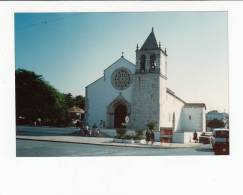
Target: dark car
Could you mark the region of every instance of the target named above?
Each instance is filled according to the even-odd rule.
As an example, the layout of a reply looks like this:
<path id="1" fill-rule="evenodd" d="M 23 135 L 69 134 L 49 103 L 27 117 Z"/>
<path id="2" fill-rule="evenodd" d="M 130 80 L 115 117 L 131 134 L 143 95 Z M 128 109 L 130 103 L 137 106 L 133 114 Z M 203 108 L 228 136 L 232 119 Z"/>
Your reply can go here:
<path id="1" fill-rule="evenodd" d="M 229 129 L 215 129 L 213 130 L 212 145 L 213 149 L 215 154 L 218 155 L 228 155 L 229 153 Z"/>
<path id="2" fill-rule="evenodd" d="M 207 133 L 202 133 L 199 137 L 199 143 L 208 144 L 210 144 L 212 139 L 212 134 L 209 132 L 205 132 Z"/>

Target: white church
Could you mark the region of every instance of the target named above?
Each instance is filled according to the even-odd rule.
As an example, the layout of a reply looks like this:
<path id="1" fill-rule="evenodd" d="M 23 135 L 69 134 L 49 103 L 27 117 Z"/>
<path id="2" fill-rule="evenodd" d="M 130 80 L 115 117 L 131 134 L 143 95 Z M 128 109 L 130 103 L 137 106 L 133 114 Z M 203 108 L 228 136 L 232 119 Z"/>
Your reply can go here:
<path id="1" fill-rule="evenodd" d="M 189 103 L 177 96 L 172 90 L 168 88 L 168 83 L 167 70 L 169 67 L 167 60 L 168 54 L 166 49 L 162 49 L 160 44 L 157 43 L 153 29 L 140 49 L 137 44 L 136 53 L 136 65 L 129 61 L 122 55 L 119 59 L 105 69 L 103 76 L 87 86 L 86 87 L 86 106 L 85 110 L 86 122 L 91 126 L 94 124 L 99 124 L 101 120 L 105 122 L 105 127 L 112 129 L 120 127 L 125 121 L 126 116 L 129 116 L 128 128 L 133 130 L 146 129 L 146 125 L 152 121 L 156 123 L 156 130 L 163 128 L 172 128 L 174 132 L 192 132 L 196 131 L 200 132 L 205 131 L 206 127 L 205 116 L 206 105 L 203 103 Z"/>

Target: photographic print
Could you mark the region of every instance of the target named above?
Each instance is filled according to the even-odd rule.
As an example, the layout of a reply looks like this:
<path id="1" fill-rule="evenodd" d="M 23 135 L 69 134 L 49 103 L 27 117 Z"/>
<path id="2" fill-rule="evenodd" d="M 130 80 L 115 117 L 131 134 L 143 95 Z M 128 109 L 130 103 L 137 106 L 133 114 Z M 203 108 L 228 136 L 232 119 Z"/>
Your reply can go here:
<path id="1" fill-rule="evenodd" d="M 169 12 L 143 12 L 97 13 L 93 12 L 81 13 L 15 13 L 15 52 L 16 118 L 16 157 L 89 156 L 167 156 L 200 155 L 229 155 L 229 134 L 228 43 L 228 26 L 227 11 L 171 11 Z"/>

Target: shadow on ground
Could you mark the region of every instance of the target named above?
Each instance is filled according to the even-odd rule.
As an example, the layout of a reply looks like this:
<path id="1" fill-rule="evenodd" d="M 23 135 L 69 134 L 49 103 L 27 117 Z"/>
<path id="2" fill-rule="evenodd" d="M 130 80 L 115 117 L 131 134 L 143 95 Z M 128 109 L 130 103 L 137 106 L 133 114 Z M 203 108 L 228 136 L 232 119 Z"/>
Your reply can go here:
<path id="1" fill-rule="evenodd" d="M 212 148 L 207 146 L 208 147 L 203 147 L 197 148 L 194 150 L 201 152 L 213 152 Z"/>

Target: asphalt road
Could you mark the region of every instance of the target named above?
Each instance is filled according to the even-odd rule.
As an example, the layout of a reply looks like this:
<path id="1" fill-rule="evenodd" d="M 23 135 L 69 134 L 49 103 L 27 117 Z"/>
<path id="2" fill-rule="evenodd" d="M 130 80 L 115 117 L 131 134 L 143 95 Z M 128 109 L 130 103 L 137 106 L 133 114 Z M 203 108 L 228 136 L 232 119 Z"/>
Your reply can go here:
<path id="1" fill-rule="evenodd" d="M 68 143 L 52 142 L 40 141 L 24 140 L 16 139 L 16 157 L 37 157 L 72 156 L 169 156 L 192 155 L 213 155 L 210 145 L 205 145 L 199 148 L 192 148 L 170 149 L 161 149 L 145 148 L 123 147 L 105 146 L 101 146 L 86 144 L 78 144 Z"/>
<path id="2" fill-rule="evenodd" d="M 80 144 L 66 143 L 56 142 L 40 141 L 24 140 L 16 139 L 16 156 L 35 157 L 72 156 L 152 156 L 187 155 L 213 155 L 210 145 L 205 145 L 198 148 L 191 148 L 169 149 L 143 148 L 124 147 L 110 146 L 102 146 L 87 144 Z M 27 135 L 42 136 L 47 135 L 49 136 L 54 135 L 67 135 L 79 129 L 71 127 L 67 128 L 37 127 L 21 126 L 17 126 L 16 133 L 18 135 Z"/>

